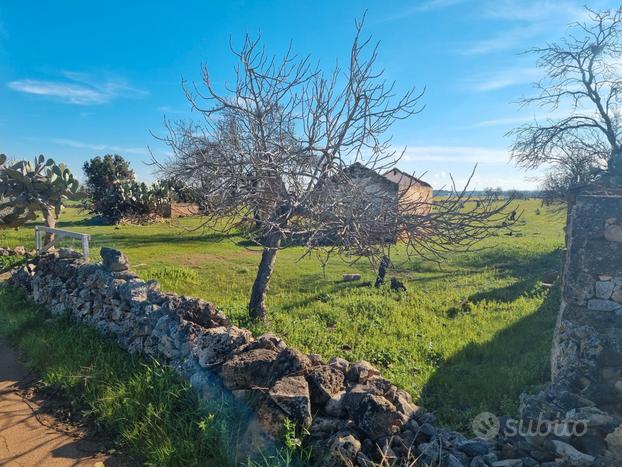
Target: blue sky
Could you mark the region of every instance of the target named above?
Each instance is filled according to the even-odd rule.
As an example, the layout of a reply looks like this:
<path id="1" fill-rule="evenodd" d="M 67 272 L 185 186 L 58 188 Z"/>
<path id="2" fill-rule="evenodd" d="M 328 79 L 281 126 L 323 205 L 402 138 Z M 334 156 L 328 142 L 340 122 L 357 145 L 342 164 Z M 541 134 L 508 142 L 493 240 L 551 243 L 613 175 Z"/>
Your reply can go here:
<path id="1" fill-rule="evenodd" d="M 96 155 L 118 152 L 130 160 L 140 180 L 153 180 L 148 148 L 162 158 L 167 150 L 151 133 L 162 134 L 164 116 L 173 119 L 192 117 L 181 87 L 181 80 L 199 81 L 201 64 L 207 65 L 217 83 L 232 79 L 234 63 L 229 51 L 229 39 L 239 44 L 245 33 L 260 33 L 270 53 L 285 51 L 291 39 L 295 51 L 302 55 L 309 54 L 326 67 L 346 59 L 352 38 L 354 19 L 367 10 L 366 31 L 380 41 L 380 63 L 389 79 L 395 80 L 401 90 L 413 85 L 427 88 L 422 102 L 427 106 L 422 113 L 393 127 L 393 143 L 408 147 L 401 168 L 421 174 L 437 188 L 447 183 L 451 172 L 459 183 L 465 179 L 477 161 L 479 166 L 475 180 L 477 187 L 529 188 L 536 185 L 534 172 L 525 173 L 507 161 L 511 140 L 504 136 L 508 130 L 536 116 L 545 116 L 543 109 L 522 109 L 514 102 L 531 91 L 530 83 L 539 77 L 533 57 L 519 52 L 563 36 L 569 23 L 583 18 L 583 1 L 509 0 L 338 1 L 183 1 L 29 2 L 6 0 L 0 2 L 0 150 L 13 158 L 33 157 L 41 153 L 67 163 L 80 177 L 82 162 Z M 592 8 L 617 6 L 609 1 L 591 1 Z"/>

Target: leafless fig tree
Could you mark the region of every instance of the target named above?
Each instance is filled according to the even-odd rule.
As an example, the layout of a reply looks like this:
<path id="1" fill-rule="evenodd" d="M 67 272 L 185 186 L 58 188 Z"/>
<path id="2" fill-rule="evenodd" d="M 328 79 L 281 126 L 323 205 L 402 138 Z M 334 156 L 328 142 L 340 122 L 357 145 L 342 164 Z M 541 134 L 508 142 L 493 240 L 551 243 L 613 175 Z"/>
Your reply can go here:
<path id="1" fill-rule="evenodd" d="M 509 132 L 516 138 L 512 150 L 512 156 L 516 163 L 526 168 L 547 167 L 550 172 L 545 180 L 545 189 L 568 183 L 576 185 L 592 181 L 596 175 L 609 182 L 618 185 L 622 182 L 622 142 L 621 138 L 622 86 L 622 7 L 615 10 L 595 11 L 586 9 L 587 21 L 571 25 L 568 35 L 559 41 L 528 51 L 538 57 L 537 64 L 544 76 L 535 86 L 538 91 L 536 95 L 522 99 L 522 104 L 540 106 L 551 112 L 563 116 L 530 123 Z"/>
<path id="2" fill-rule="evenodd" d="M 467 247 L 505 225 L 504 203 L 483 199 L 478 208 L 464 205 L 471 195 L 464 189 L 434 203 L 430 197 L 411 196 L 406 185 L 389 182 L 381 173 L 392 168 L 401 155 L 391 144 L 387 132 L 396 121 L 410 117 L 419 112 L 422 93 L 412 88 L 399 95 L 396 85 L 387 81 L 376 67 L 378 46 L 361 36 L 362 23 L 356 23 L 356 32 L 346 68 L 336 67 L 329 75 L 310 63 L 310 59 L 294 55 L 291 49 L 281 58 L 269 56 L 257 40 L 246 37 L 241 49 L 233 51 L 238 61 L 234 82 L 222 89 L 213 81 L 208 69 L 203 67 L 203 85 L 185 86 L 187 96 L 192 106 L 204 119 L 199 123 L 185 122 L 167 123 L 168 133 L 164 138 L 174 153 L 168 160 L 156 163 L 167 175 L 184 181 L 201 199 L 205 209 L 205 225 L 224 232 L 238 232 L 263 250 L 248 307 L 251 317 L 262 319 L 266 316 L 266 294 L 278 250 L 289 245 L 303 245 L 305 253 L 318 252 L 325 261 L 334 253 L 351 260 L 362 257 L 381 258 L 396 240 L 405 244 L 407 251 L 437 259 L 452 248 Z"/>

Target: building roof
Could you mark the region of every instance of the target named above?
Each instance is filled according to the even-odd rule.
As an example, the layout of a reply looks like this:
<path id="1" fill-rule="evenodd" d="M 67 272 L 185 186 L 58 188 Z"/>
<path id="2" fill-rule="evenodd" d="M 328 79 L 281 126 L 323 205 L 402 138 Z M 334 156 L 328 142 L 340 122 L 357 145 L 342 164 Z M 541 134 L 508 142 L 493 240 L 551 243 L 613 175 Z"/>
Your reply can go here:
<path id="1" fill-rule="evenodd" d="M 432 186 L 426 182 L 411 175 L 396 168 L 393 168 L 385 173 L 384 176 L 399 184 L 401 188 L 407 188 L 414 185 L 418 185 L 426 187 L 432 188 Z"/>
<path id="2" fill-rule="evenodd" d="M 375 180 L 379 183 L 391 188 L 392 189 L 397 189 L 392 187 L 398 184 L 393 181 L 380 174 L 374 170 L 358 162 L 355 162 L 346 168 L 345 171 L 351 176 L 359 178 L 364 177 L 368 177 Z"/>

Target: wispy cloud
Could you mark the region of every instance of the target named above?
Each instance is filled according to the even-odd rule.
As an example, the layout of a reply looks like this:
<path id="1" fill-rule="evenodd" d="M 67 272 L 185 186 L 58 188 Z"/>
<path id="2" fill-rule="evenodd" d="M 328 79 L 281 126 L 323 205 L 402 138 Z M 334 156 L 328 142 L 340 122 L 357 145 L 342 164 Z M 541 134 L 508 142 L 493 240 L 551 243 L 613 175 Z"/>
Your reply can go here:
<path id="1" fill-rule="evenodd" d="M 482 92 L 489 91 L 494 91 L 517 85 L 521 85 L 531 83 L 535 81 L 541 76 L 541 72 L 538 68 L 529 66 L 519 67 L 513 66 L 513 67 L 485 73 L 471 78 L 466 81 L 465 85 L 468 89 Z"/>
<path id="2" fill-rule="evenodd" d="M 546 29 L 538 24 L 533 24 L 505 30 L 494 36 L 468 44 L 460 49 L 461 55 L 478 55 L 521 48 L 521 52 L 525 47 L 524 45 L 530 38 L 535 37 Z"/>
<path id="3" fill-rule="evenodd" d="M 504 165 L 508 163 L 509 159 L 509 154 L 507 150 L 503 149 L 472 146 L 413 146 L 406 149 L 401 161 L 436 162 L 446 162 L 494 165 Z"/>
<path id="4" fill-rule="evenodd" d="M 585 10 L 580 3 L 564 0 L 530 0 L 518 2 L 515 0 L 496 0 L 487 2 L 484 8 L 484 15 L 497 19 L 513 21 L 522 21 L 526 22 L 560 20 L 565 21 L 569 20 L 576 21 L 585 17 Z"/>
<path id="5" fill-rule="evenodd" d="M 565 118 L 573 114 L 574 111 L 570 108 L 564 108 L 566 107 L 545 112 L 541 110 L 537 113 L 518 115 L 504 116 L 482 120 L 469 125 L 469 128 L 481 128 L 499 126 L 505 126 L 521 124 L 536 121 L 545 121 L 551 119 Z"/>
<path id="6" fill-rule="evenodd" d="M 19 92 L 56 99 L 65 103 L 80 105 L 95 105 L 107 103 L 119 97 L 136 98 L 145 96 L 149 92 L 132 87 L 124 80 L 117 78 L 100 81 L 93 79 L 89 74 L 77 72 L 63 72 L 63 80 L 49 80 L 27 79 L 12 81 L 7 84 L 9 88 Z"/>
<path id="7" fill-rule="evenodd" d="M 468 186 L 468 190 L 480 190 L 490 186 L 495 187 L 501 187 L 504 189 L 510 189 L 529 190 L 537 188 L 538 182 L 519 173 L 501 176 L 496 176 L 489 174 L 483 174 L 477 169 Z M 472 171 L 461 171 L 457 173 L 451 173 L 447 171 L 431 171 L 424 176 L 425 180 L 433 186 L 435 190 L 448 189 L 455 183 L 457 189 L 465 188 Z"/>
<path id="8" fill-rule="evenodd" d="M 56 138 L 50 141 L 54 144 L 80 149 L 86 149 L 94 151 L 111 152 L 123 154 L 128 154 L 147 155 L 148 153 L 147 148 L 135 147 L 126 147 L 114 145 L 102 144 L 94 144 L 77 141 L 72 139 Z"/>
<path id="9" fill-rule="evenodd" d="M 419 11 L 423 11 L 437 9 L 446 8 L 457 4 L 464 3 L 465 0 L 430 0 L 422 2 L 417 8 Z"/>
<path id="10" fill-rule="evenodd" d="M 559 31 L 565 26 L 571 23 L 582 20 L 586 17 L 586 10 L 576 2 L 561 0 L 531 0 L 519 2 L 512 0 L 496 0 L 485 2 L 480 14 L 482 18 L 506 23 L 504 27 L 489 37 L 476 41 L 461 48 L 460 53 L 466 55 L 474 55 L 485 54 L 515 49 L 521 51 L 525 49 L 525 44 L 534 38 L 545 35 L 551 31 Z"/>
<path id="11" fill-rule="evenodd" d="M 382 23 L 396 21 L 411 17 L 419 13 L 434 10 L 446 8 L 463 3 L 467 0 L 427 0 L 420 3 L 414 7 L 408 8 L 394 13 L 380 19 L 378 22 Z"/>
<path id="12" fill-rule="evenodd" d="M 159 111 L 165 114 L 180 114 L 180 115 L 189 113 L 189 110 L 186 110 L 174 108 L 170 106 L 164 105 L 165 106 L 160 106 L 156 109 Z"/>

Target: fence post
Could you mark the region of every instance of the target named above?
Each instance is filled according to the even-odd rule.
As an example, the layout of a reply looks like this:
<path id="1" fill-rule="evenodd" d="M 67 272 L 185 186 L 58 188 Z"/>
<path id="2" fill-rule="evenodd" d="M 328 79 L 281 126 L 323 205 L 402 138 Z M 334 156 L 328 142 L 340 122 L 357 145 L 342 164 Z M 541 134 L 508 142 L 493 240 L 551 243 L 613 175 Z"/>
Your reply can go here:
<path id="1" fill-rule="evenodd" d="M 89 256 L 89 240 L 90 236 L 88 235 L 84 235 L 81 240 L 82 240 L 82 244 L 83 256 L 88 262 Z"/>

